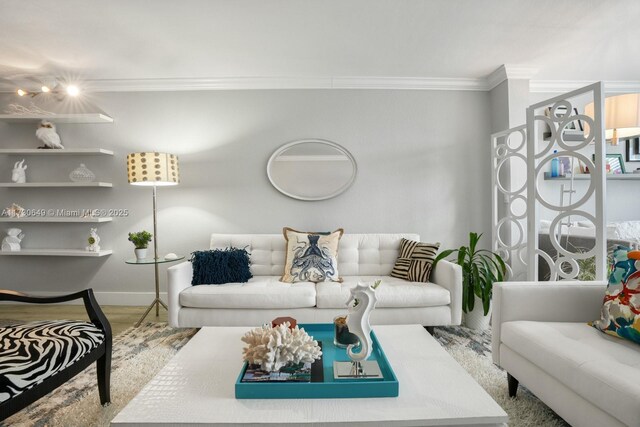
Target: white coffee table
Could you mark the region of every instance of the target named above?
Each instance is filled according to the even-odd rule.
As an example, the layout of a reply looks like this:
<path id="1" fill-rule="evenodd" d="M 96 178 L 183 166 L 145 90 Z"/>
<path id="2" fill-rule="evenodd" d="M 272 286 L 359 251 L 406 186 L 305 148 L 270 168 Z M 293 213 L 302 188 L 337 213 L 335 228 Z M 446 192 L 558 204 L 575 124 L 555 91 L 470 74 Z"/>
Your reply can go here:
<path id="1" fill-rule="evenodd" d="M 505 426 L 508 420 L 507 414 L 439 344 L 420 325 L 376 326 L 374 330 L 399 381 L 399 398 L 317 399 L 289 399 L 239 400 L 234 397 L 234 384 L 243 364 L 241 358 L 243 344 L 239 338 L 250 328 L 240 327 L 213 327 L 201 329 L 113 420 L 111 425 L 120 427 L 157 425 L 186 426 L 202 425 L 225 426 L 305 425 L 322 426 L 474 426 Z"/>

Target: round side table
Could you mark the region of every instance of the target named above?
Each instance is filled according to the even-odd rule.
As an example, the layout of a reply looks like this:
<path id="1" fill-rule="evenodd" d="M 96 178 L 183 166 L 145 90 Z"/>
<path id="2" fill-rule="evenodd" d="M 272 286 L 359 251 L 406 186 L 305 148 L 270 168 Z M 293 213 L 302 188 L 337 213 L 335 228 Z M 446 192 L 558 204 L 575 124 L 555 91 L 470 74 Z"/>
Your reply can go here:
<path id="1" fill-rule="evenodd" d="M 139 327 L 142 322 L 146 317 L 155 305 L 157 318 L 159 315 L 159 308 L 161 304 L 167 311 L 168 309 L 167 305 L 160 299 L 158 265 L 160 264 L 173 262 L 183 260 L 186 256 L 178 256 L 177 258 L 167 259 L 163 257 L 155 259 L 153 258 L 139 260 L 135 258 L 126 260 L 124 263 L 134 265 L 154 265 L 155 275 L 155 299 L 146 310 L 141 318 L 135 325 L 135 327 Z"/>

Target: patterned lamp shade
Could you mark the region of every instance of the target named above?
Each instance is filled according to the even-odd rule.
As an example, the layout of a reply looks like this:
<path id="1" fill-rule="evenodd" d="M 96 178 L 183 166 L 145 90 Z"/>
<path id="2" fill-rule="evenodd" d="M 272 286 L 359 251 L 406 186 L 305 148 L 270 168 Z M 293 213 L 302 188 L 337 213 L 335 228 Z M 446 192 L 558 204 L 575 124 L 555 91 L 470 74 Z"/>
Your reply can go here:
<path id="1" fill-rule="evenodd" d="M 160 186 L 178 185 L 179 181 L 179 174 L 178 157 L 172 154 L 153 152 L 141 152 L 139 153 L 130 153 L 127 157 L 128 182 L 133 185 Z"/>

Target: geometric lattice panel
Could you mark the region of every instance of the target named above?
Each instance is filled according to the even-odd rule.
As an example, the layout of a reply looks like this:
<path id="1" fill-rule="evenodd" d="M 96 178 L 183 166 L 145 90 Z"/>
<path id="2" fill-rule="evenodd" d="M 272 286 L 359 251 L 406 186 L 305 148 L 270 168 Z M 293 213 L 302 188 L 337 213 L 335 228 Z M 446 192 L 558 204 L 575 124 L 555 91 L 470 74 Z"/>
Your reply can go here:
<path id="1" fill-rule="evenodd" d="M 507 265 L 509 280 L 527 280 L 527 274 L 527 176 L 526 125 L 517 127 L 491 135 L 492 151 L 492 250 L 501 256 Z"/>
<path id="2" fill-rule="evenodd" d="M 527 138 L 528 178 L 527 186 L 530 197 L 528 201 L 529 228 L 528 239 L 528 280 L 538 280 L 538 262 L 548 263 L 551 280 L 575 279 L 580 275 L 580 260 L 594 259 L 596 269 L 596 280 L 604 280 L 606 268 L 606 226 L 605 209 L 604 130 L 602 124 L 603 96 L 602 83 L 597 83 L 530 106 L 527 110 Z M 572 172 L 553 197 L 541 190 L 540 186 L 554 159 L 567 161 Z M 576 217 L 585 222 L 595 231 L 595 244 L 587 250 L 572 247 L 562 236 L 569 233 Z M 538 238 L 541 206 L 550 216 L 549 240 L 553 249 L 550 254 L 538 248 Z M 577 192 L 574 181 L 575 165 L 580 164 L 589 170 L 588 182 L 585 186 L 581 180 L 581 191 Z M 593 101 L 595 106 L 594 118 L 578 113 L 577 100 L 582 104 Z"/>

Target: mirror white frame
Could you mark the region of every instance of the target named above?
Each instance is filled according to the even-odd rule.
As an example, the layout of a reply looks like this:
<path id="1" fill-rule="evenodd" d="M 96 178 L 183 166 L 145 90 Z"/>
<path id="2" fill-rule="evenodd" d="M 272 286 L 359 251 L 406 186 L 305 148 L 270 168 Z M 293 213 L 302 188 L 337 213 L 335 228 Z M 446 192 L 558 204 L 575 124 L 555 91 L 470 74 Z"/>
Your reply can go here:
<path id="1" fill-rule="evenodd" d="M 350 152 L 340 145 L 330 141 L 321 139 L 303 139 L 288 143 L 278 148 L 271 156 L 267 164 L 267 175 L 271 184 L 280 192 L 287 196 L 298 200 L 309 201 L 317 201 L 330 199 L 339 195 L 346 191 L 355 181 L 357 173 L 357 164 Z M 294 146 L 300 145 L 307 143 L 319 143 L 333 148 L 339 151 L 348 158 L 352 166 L 352 172 L 350 178 L 345 184 L 335 191 L 329 194 L 317 197 L 310 197 L 293 194 L 285 190 L 275 182 L 271 172 L 273 162 L 283 153 Z"/>

